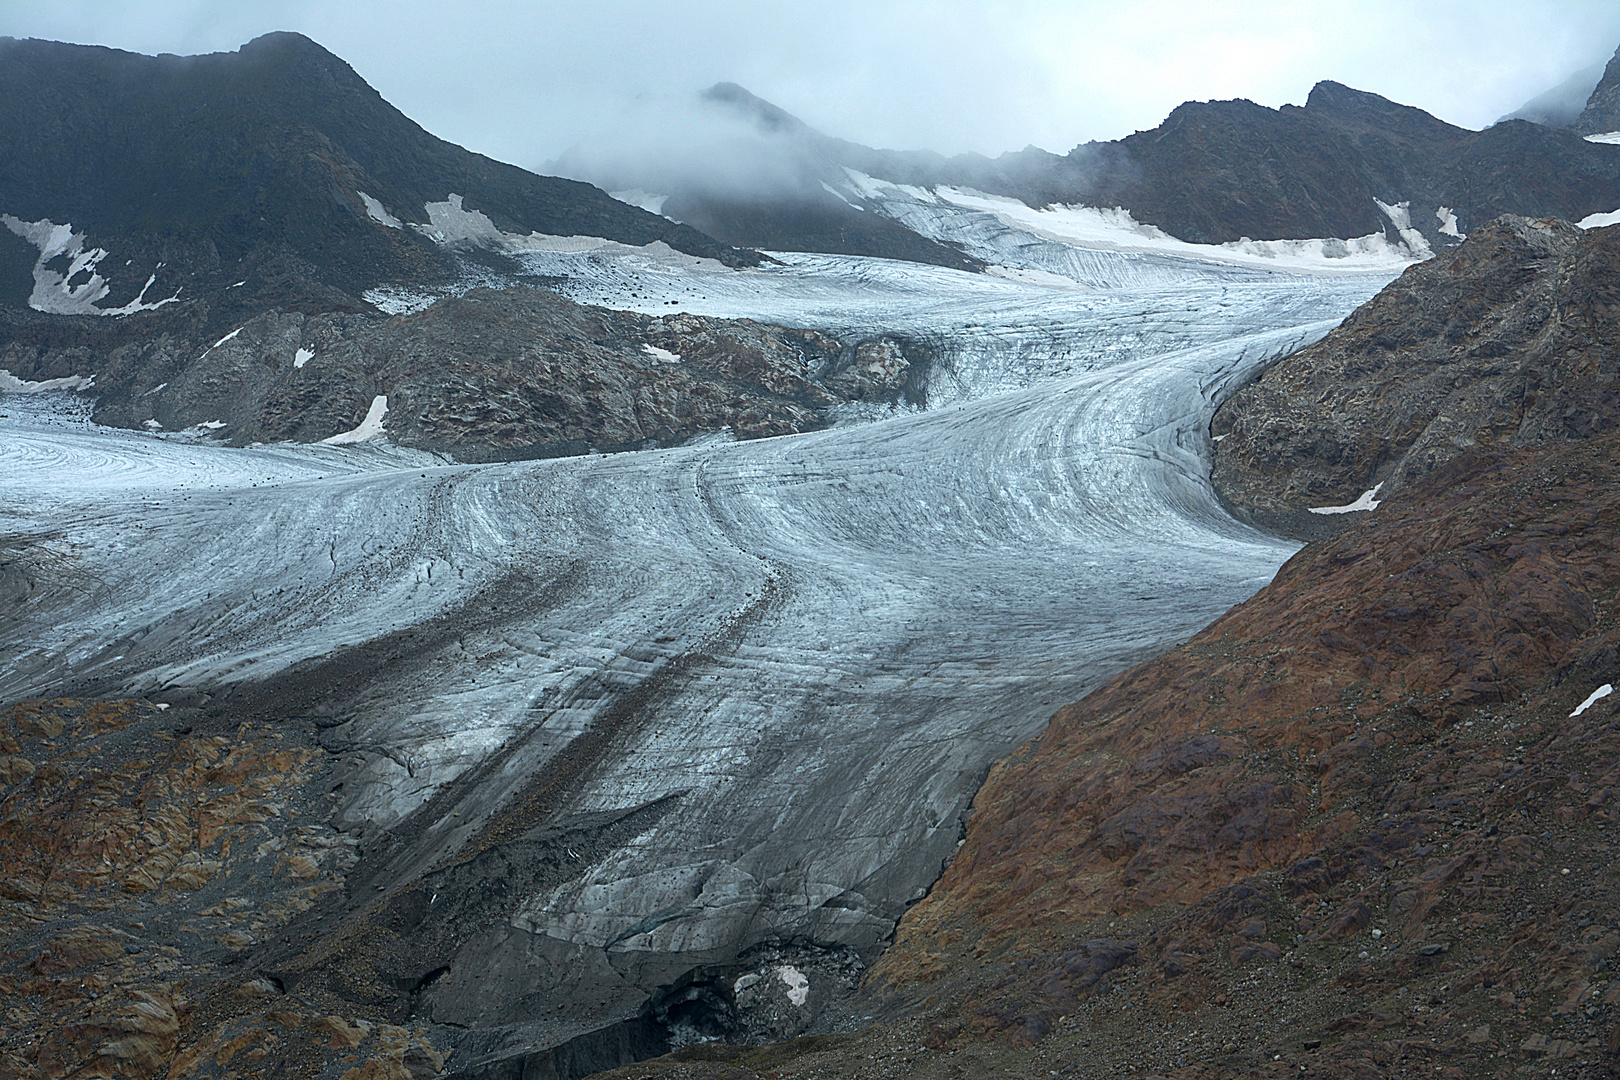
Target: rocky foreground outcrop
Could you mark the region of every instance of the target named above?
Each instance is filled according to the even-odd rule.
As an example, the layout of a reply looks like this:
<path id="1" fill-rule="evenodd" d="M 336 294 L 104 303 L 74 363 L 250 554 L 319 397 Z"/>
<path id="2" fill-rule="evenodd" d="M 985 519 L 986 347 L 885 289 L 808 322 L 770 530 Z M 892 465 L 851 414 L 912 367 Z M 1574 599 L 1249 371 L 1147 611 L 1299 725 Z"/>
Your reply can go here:
<path id="1" fill-rule="evenodd" d="M 352 432 L 384 404 L 379 433 L 394 442 L 474 461 L 668 445 L 705 433 L 728 431 L 740 439 L 785 434 L 826 426 L 829 406 L 852 400 L 921 403 L 928 358 L 919 346 L 883 336 L 844 344 L 827 334 L 684 314 L 654 317 L 575 304 L 547 290 L 520 285 L 502 290 L 483 288 L 438 302 L 420 313 L 388 317 L 357 311 L 259 312 L 212 344 L 182 330 L 109 339 L 97 324 L 20 329 L 0 350 L 0 367 L 35 383 L 93 371 L 97 422 L 158 432 L 188 429 L 234 443 L 322 440 Z"/>
<path id="2" fill-rule="evenodd" d="M 446 1058 L 423 1030 L 291 1003 L 273 981 L 236 965 L 243 951 L 274 937 L 294 916 L 342 886 L 344 872 L 356 862 L 355 842 L 330 828 L 332 760 L 315 745 L 311 725 L 226 724 L 205 730 L 175 723 L 147 702 L 54 701 L 19 704 L 0 715 L 0 1001 L 0 1076 L 12 1080 L 52 1080 L 63 1077 L 185 1078 L 314 1074 L 322 1065 L 347 1080 L 415 1080 L 439 1074 Z"/>
<path id="3" fill-rule="evenodd" d="M 1620 228 L 1582 231 L 1559 220 L 1504 217 L 1478 230 L 1462 246 L 1408 270 L 1320 342 L 1279 363 L 1225 401 L 1214 417 L 1213 485 L 1229 506 L 1264 528 L 1304 538 L 1330 533 L 1355 515 L 1311 513 L 1312 508 L 1345 507 L 1376 486 L 1385 499 L 1475 447 L 1527 447 L 1585 438 L 1613 429 L 1620 418 Z"/>

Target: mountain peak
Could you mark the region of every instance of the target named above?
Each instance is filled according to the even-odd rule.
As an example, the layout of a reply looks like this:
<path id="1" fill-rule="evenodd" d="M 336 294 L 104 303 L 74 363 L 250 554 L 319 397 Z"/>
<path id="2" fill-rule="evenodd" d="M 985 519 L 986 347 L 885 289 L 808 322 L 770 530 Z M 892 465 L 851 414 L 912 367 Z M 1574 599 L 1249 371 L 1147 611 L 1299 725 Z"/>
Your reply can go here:
<path id="1" fill-rule="evenodd" d="M 1369 110 L 1408 109 L 1415 112 L 1422 112 L 1410 106 L 1400 105 L 1380 95 L 1371 92 L 1359 90 L 1333 80 L 1323 80 L 1316 83 L 1308 95 L 1305 107 L 1309 109 L 1319 109 L 1345 112 Z"/>
<path id="2" fill-rule="evenodd" d="M 779 133 L 801 133 L 810 131 L 810 127 L 801 120 L 777 106 L 759 97 L 738 84 L 730 82 L 720 82 L 703 91 L 701 98 L 704 102 L 728 107 L 740 116 L 753 122 L 764 130 Z"/>
<path id="3" fill-rule="evenodd" d="M 1463 129 L 1447 123 L 1416 107 L 1398 103 L 1375 93 L 1359 90 L 1331 80 L 1322 80 L 1314 86 L 1307 98 L 1305 110 L 1331 116 L 1340 123 L 1347 121 L 1373 127 L 1390 134 L 1429 139 L 1460 133 Z"/>

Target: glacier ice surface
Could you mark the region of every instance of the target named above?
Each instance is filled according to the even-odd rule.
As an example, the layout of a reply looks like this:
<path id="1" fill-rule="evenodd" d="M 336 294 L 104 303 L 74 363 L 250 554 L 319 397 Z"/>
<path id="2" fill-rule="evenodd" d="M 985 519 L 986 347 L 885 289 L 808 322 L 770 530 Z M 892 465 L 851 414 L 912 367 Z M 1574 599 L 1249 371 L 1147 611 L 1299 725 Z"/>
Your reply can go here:
<path id="1" fill-rule="evenodd" d="M 340 736 L 359 749 L 339 815 L 347 829 L 388 827 L 454 782 L 457 817 L 430 821 L 389 870 L 404 879 L 448 857 L 570 743 L 622 704 L 617 741 L 554 811 L 563 822 L 672 800 L 676 808 L 563 884 L 527 895 L 512 930 L 545 939 L 558 965 L 608 962 L 629 990 L 610 1008 L 631 1016 L 649 990 L 766 941 L 809 939 L 873 952 L 955 851 L 962 818 L 986 768 L 1107 676 L 1184 638 L 1265 583 L 1296 546 L 1240 525 L 1222 511 L 1208 486 L 1209 418 L 1222 395 L 1267 363 L 1316 340 L 1397 272 L 1311 274 L 1161 252 L 1085 250 L 1090 284 L 1064 274 L 1065 287 L 874 259 L 783 254 L 776 265 L 734 272 L 664 250 L 555 244 L 521 253 L 535 268 L 561 273 L 573 297 L 656 314 L 680 310 L 926 340 L 935 352 L 927 409 L 796 436 L 741 442 L 718 437 L 660 451 L 478 466 L 451 464 L 381 442 L 227 449 L 179 437 L 102 429 L 44 407 L 8 409 L 0 420 L 0 509 L 14 541 L 39 548 L 44 577 L 0 635 L 0 698 L 15 700 L 77 687 L 154 696 L 176 686 L 220 692 L 274 682 L 298 666 L 414 628 L 455 626 L 416 661 L 385 664 L 349 689 Z M 976 212 L 986 238 L 1018 235 L 995 215 Z M 382 395 L 353 436 L 381 426 Z M 500 768 L 468 772 L 498 752 Z"/>

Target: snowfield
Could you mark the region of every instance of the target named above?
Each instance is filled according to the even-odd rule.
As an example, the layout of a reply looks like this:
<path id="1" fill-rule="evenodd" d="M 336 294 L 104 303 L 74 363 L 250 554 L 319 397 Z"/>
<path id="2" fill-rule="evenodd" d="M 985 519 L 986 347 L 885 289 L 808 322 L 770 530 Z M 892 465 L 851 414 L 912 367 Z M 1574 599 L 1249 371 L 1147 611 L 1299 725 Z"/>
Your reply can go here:
<path id="1" fill-rule="evenodd" d="M 0 699 L 13 700 L 81 688 L 171 699 L 180 690 L 249 695 L 319 661 L 413 634 L 413 650 L 385 651 L 345 698 L 337 732 L 358 748 L 340 816 L 351 829 L 392 825 L 457 778 L 456 811 L 428 825 L 390 871 L 402 880 L 454 852 L 582 732 L 612 722 L 613 748 L 572 778 L 557 813 L 565 821 L 656 804 L 674 807 L 562 888 L 532 894 L 512 922 L 553 959 L 517 992 L 564 997 L 588 984 L 613 1003 L 600 1017 L 633 1016 L 649 990 L 764 941 L 804 939 L 874 952 L 955 851 L 963 815 L 989 764 L 1041 729 L 1050 713 L 1119 669 L 1184 639 L 1267 582 L 1296 545 L 1256 533 L 1225 515 L 1208 487 L 1208 420 L 1222 394 L 1266 363 L 1316 340 L 1399 271 L 1390 263 L 1366 273 L 1279 271 L 1236 258 L 1068 247 L 1090 271 L 1061 287 L 878 260 L 789 254 L 761 270 L 730 271 L 643 249 L 565 250 L 528 252 L 536 270 L 567 275 L 574 298 L 655 313 L 691 311 L 853 332 L 924 336 L 939 349 L 926 409 L 794 437 L 739 443 L 716 439 L 665 451 L 480 466 L 453 465 L 379 444 L 225 450 L 182 438 L 99 429 L 51 411 L 60 394 L 0 397 L 0 542 L 33 583 L 0 630 Z M 430 988 L 423 997 L 440 1020 L 457 1018 L 455 997 Z M 478 971 L 457 967 L 457 986 L 478 985 Z"/>

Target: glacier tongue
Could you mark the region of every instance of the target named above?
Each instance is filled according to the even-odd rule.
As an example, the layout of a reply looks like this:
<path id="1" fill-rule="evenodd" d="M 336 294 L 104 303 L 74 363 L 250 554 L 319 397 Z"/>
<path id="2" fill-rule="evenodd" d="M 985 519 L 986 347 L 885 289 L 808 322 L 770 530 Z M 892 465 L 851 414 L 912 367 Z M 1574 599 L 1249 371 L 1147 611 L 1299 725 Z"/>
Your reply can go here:
<path id="1" fill-rule="evenodd" d="M 940 347 L 928 411 L 803 436 L 486 467 L 449 465 L 380 445 L 232 450 L 53 421 L 23 409 L 0 419 L 0 512 L 19 524 L 6 542 L 35 566 L 29 599 L 0 630 L 0 697 L 10 700 L 71 689 L 157 695 L 178 686 L 209 692 L 235 708 L 329 716 L 352 753 L 341 820 L 371 835 L 417 813 L 410 836 L 376 873 L 389 888 L 464 854 L 567 823 L 602 839 L 565 883 L 534 887 L 455 957 L 455 989 L 428 986 L 417 1007 L 437 1022 L 524 1025 L 528 1001 L 553 1001 L 582 1029 L 636 1013 L 656 988 L 764 942 L 804 939 L 873 953 L 954 852 L 962 817 L 988 764 L 1040 730 L 1050 712 L 1124 666 L 1183 638 L 1267 581 L 1294 546 L 1247 530 L 1221 512 L 1207 484 L 1207 422 L 1222 392 L 1266 362 L 1318 338 L 1388 278 L 1181 270 L 1175 282 L 1077 292 L 878 260 L 796 255 L 770 271 L 718 272 L 622 254 L 549 251 L 535 257 L 568 262 L 578 292 L 654 309 L 679 295 L 683 307 L 811 325 L 926 335 Z M 588 991 L 600 1010 L 571 1012 Z"/>

